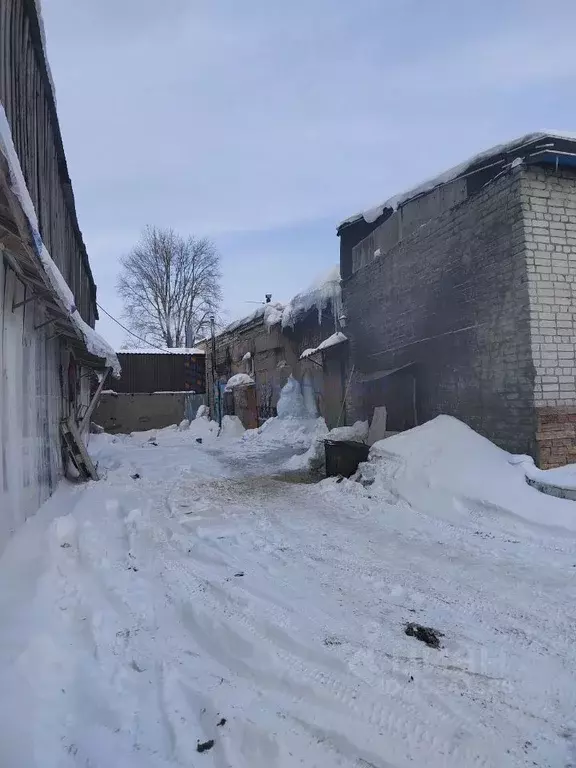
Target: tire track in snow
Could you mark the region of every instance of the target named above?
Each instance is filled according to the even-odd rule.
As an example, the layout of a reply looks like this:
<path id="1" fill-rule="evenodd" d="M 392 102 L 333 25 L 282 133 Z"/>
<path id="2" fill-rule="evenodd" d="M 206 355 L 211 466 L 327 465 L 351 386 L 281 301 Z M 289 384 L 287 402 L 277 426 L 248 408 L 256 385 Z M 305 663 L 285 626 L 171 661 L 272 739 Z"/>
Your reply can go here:
<path id="1" fill-rule="evenodd" d="M 200 644 L 204 652 L 216 659 L 226 669 L 256 681 L 264 687 L 272 687 L 279 691 L 287 684 L 286 674 L 301 698 L 314 698 L 319 706 L 334 710 L 334 702 L 339 702 L 335 710 L 355 714 L 360 721 L 386 730 L 387 736 L 397 738 L 401 742 L 406 740 L 409 734 L 421 741 L 423 751 L 430 748 L 430 738 L 428 733 L 414 728 L 413 723 L 426 718 L 430 719 L 430 712 L 401 701 L 406 717 L 402 718 L 369 694 L 363 693 L 363 699 L 372 698 L 371 704 L 359 706 L 357 702 L 359 695 L 359 681 L 344 680 L 325 670 L 318 669 L 320 661 L 315 652 L 313 665 L 303 657 L 307 649 L 288 635 L 281 636 L 277 627 L 268 624 L 262 631 L 245 613 L 229 616 L 227 624 L 211 624 L 207 630 L 203 630 L 201 617 L 206 615 L 206 611 L 215 616 L 228 614 L 232 609 L 226 600 L 213 602 L 208 606 L 204 598 L 202 611 L 197 611 L 191 605 L 183 608 L 191 633 Z M 258 670 L 238 659 L 238 655 L 233 655 L 214 640 L 226 632 L 232 633 L 225 646 L 239 648 L 247 642 L 236 631 L 232 631 L 228 623 L 231 619 L 242 627 L 253 638 L 248 647 L 267 648 L 272 655 L 282 661 L 282 680 L 263 673 L 261 658 Z M 443 707 L 442 701 L 434 701 L 434 712 L 437 720 L 440 712 L 444 723 L 450 730 L 457 714 L 451 709 Z M 433 743 L 448 754 L 450 742 L 446 736 L 443 740 L 434 735 Z M 484 761 L 473 754 L 462 753 L 467 765 L 483 765 Z M 388 695 L 393 691 L 398 696 L 399 684 L 393 683 L 381 695 Z M 225 592 L 220 586 L 217 591 L 213 586 L 210 597 L 215 598 L 215 591 Z M 207 577 L 204 570 L 200 578 Z M 397 707 L 399 703 L 397 699 L 393 703 Z"/>

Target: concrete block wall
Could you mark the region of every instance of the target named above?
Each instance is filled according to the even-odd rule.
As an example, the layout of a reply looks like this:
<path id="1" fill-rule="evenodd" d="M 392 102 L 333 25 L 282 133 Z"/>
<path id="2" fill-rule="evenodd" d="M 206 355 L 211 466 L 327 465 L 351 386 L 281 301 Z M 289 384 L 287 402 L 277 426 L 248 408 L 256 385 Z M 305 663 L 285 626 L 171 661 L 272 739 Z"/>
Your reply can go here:
<path id="1" fill-rule="evenodd" d="M 342 274 L 348 276 L 343 285 L 344 306 L 348 319 L 346 333 L 351 339 L 351 361 L 360 376 L 366 380 L 407 365 L 415 374 L 418 419 L 421 423 L 441 413 L 453 414 L 509 451 L 533 453 L 535 436 L 534 383 L 524 221 L 521 194 L 521 173 L 502 175 L 480 191 L 427 222 L 363 268 L 351 275 L 351 249 L 341 240 Z M 360 387 L 355 387 L 351 399 L 351 417 L 371 417 L 373 407 L 387 402 L 366 401 Z"/>
<path id="2" fill-rule="evenodd" d="M 520 190 L 523 212 L 526 248 L 532 355 L 535 368 L 534 397 L 536 407 L 538 458 L 542 467 L 550 467 L 576 461 L 576 315 L 575 310 L 576 288 L 576 172 L 532 167 L 522 173 Z"/>
<path id="3" fill-rule="evenodd" d="M 134 432 L 164 428 L 179 423 L 185 418 L 190 420 L 194 418 L 199 406 L 206 403 L 206 396 L 182 392 L 138 393 L 113 393 L 107 392 L 102 395 L 93 416 L 92 421 L 101 426 L 108 432 L 127 434 Z"/>

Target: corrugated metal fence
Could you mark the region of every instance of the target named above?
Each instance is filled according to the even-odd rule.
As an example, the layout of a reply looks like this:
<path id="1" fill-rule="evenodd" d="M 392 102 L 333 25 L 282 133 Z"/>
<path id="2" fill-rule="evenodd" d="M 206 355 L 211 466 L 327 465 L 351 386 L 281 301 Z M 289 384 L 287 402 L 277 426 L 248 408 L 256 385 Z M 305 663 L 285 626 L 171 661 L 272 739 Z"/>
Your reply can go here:
<path id="1" fill-rule="evenodd" d="M 125 352 L 118 355 L 122 371 L 121 378 L 113 382 L 112 387 L 119 393 L 187 392 L 201 394 L 205 393 L 205 357 L 201 355 L 174 353 L 135 353 Z"/>

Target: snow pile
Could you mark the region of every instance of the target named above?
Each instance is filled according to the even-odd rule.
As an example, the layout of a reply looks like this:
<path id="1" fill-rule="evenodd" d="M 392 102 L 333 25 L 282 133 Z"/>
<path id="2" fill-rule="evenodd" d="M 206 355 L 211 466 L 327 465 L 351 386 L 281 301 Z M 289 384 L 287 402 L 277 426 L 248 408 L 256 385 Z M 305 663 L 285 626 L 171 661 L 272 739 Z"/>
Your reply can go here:
<path id="1" fill-rule="evenodd" d="M 368 437 L 369 429 L 369 421 L 357 421 L 351 426 L 345 426 L 333 428 L 326 437 L 330 440 L 336 442 L 350 441 L 361 442 L 366 442 Z"/>
<path id="2" fill-rule="evenodd" d="M 220 435 L 222 437 L 227 437 L 231 438 L 236 437 L 241 437 L 245 431 L 244 427 L 238 416 L 232 415 L 224 415 L 222 419 L 222 427 Z"/>
<path id="3" fill-rule="evenodd" d="M 189 429 L 190 427 L 190 422 L 189 420 L 185 418 L 179 423 L 178 428 L 179 431 L 185 431 Z"/>
<path id="4" fill-rule="evenodd" d="M 293 418 L 298 419 L 306 417 L 306 408 L 300 384 L 291 374 L 287 382 L 282 389 L 280 395 L 277 405 L 277 414 L 279 419 L 289 419 Z"/>
<path id="5" fill-rule="evenodd" d="M 324 419 L 318 416 L 311 382 L 305 382 L 303 395 L 300 383 L 291 375 L 281 392 L 277 407 L 277 416 L 269 419 L 258 429 L 246 430 L 241 441 L 246 449 L 249 443 L 250 454 L 254 456 L 269 454 L 278 451 L 287 456 L 291 454 L 305 454 L 291 456 L 290 461 L 284 466 L 284 470 L 293 470 L 308 469 L 312 466 L 316 467 L 320 458 L 323 463 L 323 447 L 317 446 L 317 441 L 329 432 Z"/>
<path id="6" fill-rule="evenodd" d="M 12 189 L 19 201 L 29 224 L 36 253 L 46 274 L 48 281 L 71 322 L 85 342 L 88 350 L 92 355 L 105 359 L 107 367 L 111 367 L 114 376 L 119 378 L 121 370 L 116 353 L 108 343 L 92 328 L 84 321 L 76 307 L 74 296 L 56 264 L 52 259 L 41 238 L 38 220 L 24 177 L 12 139 L 11 132 L 3 106 L 0 103 L 0 152 L 6 159 L 10 173 Z"/>
<path id="7" fill-rule="evenodd" d="M 228 381 L 225 388 L 227 392 L 233 391 L 237 387 L 249 386 L 254 384 L 254 380 L 248 374 L 244 373 L 239 373 L 232 376 Z"/>
<path id="8" fill-rule="evenodd" d="M 321 323 L 323 313 L 331 303 L 333 316 L 340 317 L 342 310 L 341 287 L 339 266 L 336 266 L 314 280 L 307 290 L 294 296 L 283 310 L 282 317 L 282 328 L 289 327 L 293 328 L 299 317 L 314 308 L 318 311 L 318 322 Z"/>
<path id="9" fill-rule="evenodd" d="M 391 491 L 407 501 L 412 506 L 438 517 L 460 522 L 463 512 L 472 521 L 479 516 L 498 518 L 512 514 L 538 525 L 564 527 L 576 532 L 576 507 L 574 502 L 547 496 L 527 485 L 523 465 L 517 463 L 514 456 L 499 448 L 456 419 L 448 416 L 440 416 L 426 424 L 375 443 L 370 452 L 370 461 L 361 468 L 361 482 L 371 483 L 370 492 L 388 497 Z"/>
<path id="10" fill-rule="evenodd" d="M 293 453 L 301 453 L 307 451 L 319 433 L 327 433 L 327 428 L 323 417 L 310 418 L 305 417 L 287 418 L 273 417 L 269 419 L 257 429 L 246 430 L 242 439 L 244 443 L 250 443 L 253 450 L 267 450 L 267 448 L 282 448 Z"/>
<path id="11" fill-rule="evenodd" d="M 345 441 L 365 442 L 368 436 L 369 426 L 368 422 L 356 422 L 353 426 L 336 427 L 329 431 L 324 420 L 320 418 L 316 423 L 310 446 L 305 453 L 293 456 L 286 462 L 285 469 L 290 471 L 303 470 L 319 471 L 325 467 L 325 441 L 329 440 L 338 442 Z"/>
<path id="12" fill-rule="evenodd" d="M 302 454 L 297 454 L 290 458 L 285 464 L 284 469 L 288 471 L 319 471 L 325 466 L 325 449 L 324 442 L 328 435 L 328 428 L 323 418 L 317 418 L 313 432 L 310 446 L 306 452 Z"/>
<path id="13" fill-rule="evenodd" d="M 498 145 L 475 155 L 464 162 L 434 177 L 403 193 L 391 197 L 379 205 L 360 213 L 356 214 L 341 222 L 338 228 L 351 224 L 363 219 L 370 224 L 375 222 L 387 208 L 394 212 L 403 204 L 414 198 L 427 193 L 438 187 L 449 183 L 463 175 L 474 166 L 499 154 L 512 151 L 537 140 L 549 137 L 576 140 L 576 134 L 553 131 L 531 133 L 506 143 Z"/>
<path id="14" fill-rule="evenodd" d="M 206 405 L 203 405 L 199 406 L 196 414 L 195 419 L 209 419 L 210 415 L 209 407 Z"/>
<path id="15" fill-rule="evenodd" d="M 251 360 L 252 357 L 251 352 L 249 352 L 249 351 L 245 353 L 242 358 L 242 362 L 245 362 Z"/>
<path id="16" fill-rule="evenodd" d="M 542 470 L 535 466 L 532 457 L 526 456 L 518 456 L 514 462 L 518 464 L 523 470 L 526 477 L 533 481 L 564 490 L 576 490 L 576 464 L 572 464 L 547 470 Z"/>
<path id="17" fill-rule="evenodd" d="M 329 348 L 348 341 L 347 337 L 341 332 L 336 332 L 322 342 L 315 348 L 308 348 L 301 354 L 300 359 L 304 359 Z"/>

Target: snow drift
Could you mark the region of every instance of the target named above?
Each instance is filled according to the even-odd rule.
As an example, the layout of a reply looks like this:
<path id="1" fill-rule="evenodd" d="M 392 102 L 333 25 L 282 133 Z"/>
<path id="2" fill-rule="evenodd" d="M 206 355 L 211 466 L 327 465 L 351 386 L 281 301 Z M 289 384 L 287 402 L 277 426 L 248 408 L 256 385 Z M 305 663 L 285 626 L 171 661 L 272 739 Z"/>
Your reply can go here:
<path id="1" fill-rule="evenodd" d="M 258 445 L 283 446 L 293 449 L 297 453 L 307 451 L 319 436 L 327 432 L 327 428 L 324 419 L 315 416 L 310 402 L 306 402 L 300 383 L 291 375 L 281 391 L 277 406 L 277 416 L 269 419 L 258 429 L 247 430 L 243 437 L 244 441 L 258 441 Z M 295 464 L 289 469 L 297 469 L 302 467 L 298 461 L 299 457 L 294 457 Z"/>
<path id="2" fill-rule="evenodd" d="M 400 495 L 414 507 L 448 520 L 460 519 L 463 512 L 473 518 L 479 516 L 498 516 L 514 514 L 534 524 L 563 527 L 576 532 L 576 504 L 570 501 L 548 497 L 528 485 L 522 465 L 517 463 L 514 456 L 499 448 L 455 418 L 447 416 L 440 416 L 424 425 L 375 443 L 370 452 L 370 460 L 360 470 L 362 482 L 371 484 L 370 491 L 388 497 L 391 491 Z"/>

